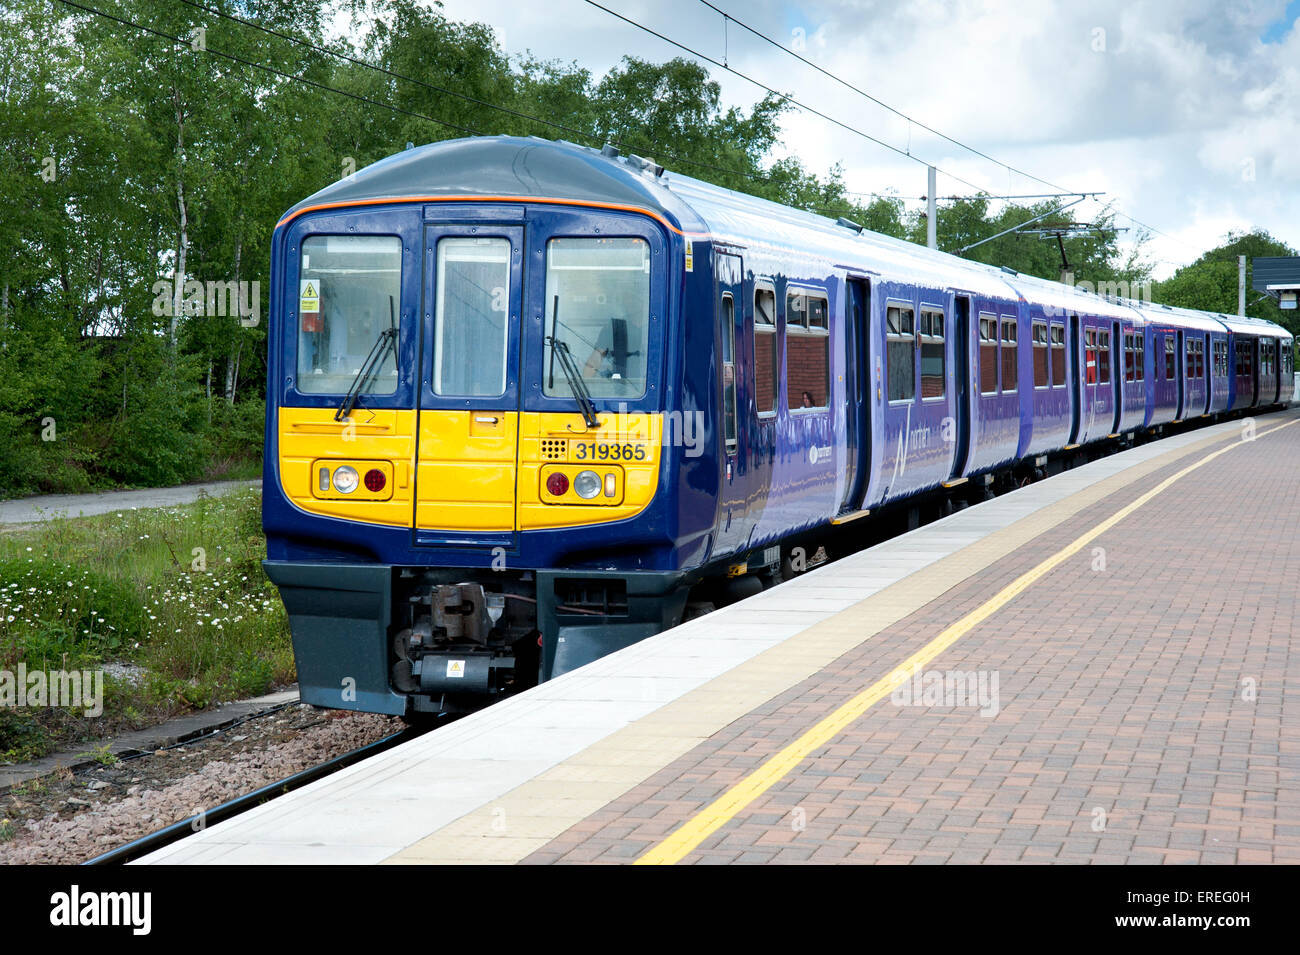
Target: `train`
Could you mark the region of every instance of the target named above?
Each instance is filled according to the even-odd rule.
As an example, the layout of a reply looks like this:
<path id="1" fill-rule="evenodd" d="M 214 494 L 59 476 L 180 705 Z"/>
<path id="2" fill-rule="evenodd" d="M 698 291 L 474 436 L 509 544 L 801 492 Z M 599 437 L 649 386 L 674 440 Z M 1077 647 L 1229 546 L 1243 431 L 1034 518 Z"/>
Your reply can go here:
<path id="1" fill-rule="evenodd" d="M 526 136 L 450 140 L 397 152 L 292 206 L 275 226 L 272 244 L 263 515 L 269 577 L 279 589 L 290 621 L 301 696 L 308 704 L 425 719 L 467 710 L 557 676 L 813 566 L 883 516 L 970 505 L 1005 483 L 1040 477 L 1102 451 L 1179 428 L 1287 404 L 1294 395 L 1292 335 L 1269 322 L 1110 297 L 971 261 L 680 175 L 645 157 Z"/>

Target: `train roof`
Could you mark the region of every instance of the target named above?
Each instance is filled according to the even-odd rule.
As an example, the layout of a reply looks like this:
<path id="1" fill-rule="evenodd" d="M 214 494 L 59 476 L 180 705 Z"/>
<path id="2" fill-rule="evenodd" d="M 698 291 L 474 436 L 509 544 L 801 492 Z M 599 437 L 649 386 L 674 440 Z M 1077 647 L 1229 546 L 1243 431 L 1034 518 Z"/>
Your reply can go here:
<path id="1" fill-rule="evenodd" d="M 587 147 L 529 137 L 497 136 L 442 141 L 405 150 L 370 165 L 322 189 L 290 208 L 283 220 L 316 206 L 391 200 L 445 199 L 455 197 L 578 200 L 649 209 L 673 220 L 673 224 L 689 231 L 703 226 L 686 203 L 629 162 Z"/>
<path id="2" fill-rule="evenodd" d="M 1291 333 L 1283 327 L 1269 321 L 1247 316 L 1238 316 L 1219 313 L 1214 316 L 1233 333 L 1254 335 L 1267 334 L 1285 338 L 1292 338 Z"/>
<path id="3" fill-rule="evenodd" d="M 1171 312 L 1188 325 L 1211 327 L 1217 322 L 1238 333 L 1291 335 L 1272 322 L 1115 300 L 1056 282 L 991 266 L 881 234 L 847 227 L 841 222 L 665 170 L 652 160 L 622 154 L 608 145 L 603 151 L 568 142 L 528 137 L 494 136 L 442 141 L 410 149 L 378 161 L 316 192 L 287 210 L 282 222 L 315 207 L 381 201 L 410 201 L 464 198 L 532 200 L 569 200 L 643 209 L 658 215 L 676 229 L 744 247 L 764 246 L 776 252 L 787 249 L 824 258 L 827 268 L 858 268 L 865 257 L 872 265 L 863 271 L 885 273 L 889 278 L 997 297 L 1028 300 L 1030 290 L 1034 304 L 1076 312 L 1137 320 L 1168 321 Z"/>
<path id="4" fill-rule="evenodd" d="M 1171 324 L 1188 329 L 1221 333 L 1225 331 L 1222 322 L 1214 315 L 1181 307 L 1141 301 L 1132 301 L 1128 303 L 1135 309 L 1145 314 L 1151 322 L 1158 324 Z"/>

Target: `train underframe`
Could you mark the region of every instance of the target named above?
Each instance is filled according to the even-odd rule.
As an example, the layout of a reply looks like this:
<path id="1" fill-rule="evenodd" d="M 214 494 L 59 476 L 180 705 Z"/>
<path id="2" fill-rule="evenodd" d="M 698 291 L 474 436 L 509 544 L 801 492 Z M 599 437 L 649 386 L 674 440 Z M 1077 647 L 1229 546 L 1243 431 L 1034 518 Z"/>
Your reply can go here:
<path id="1" fill-rule="evenodd" d="M 467 712 L 505 694 L 521 691 L 676 625 L 683 619 L 694 576 L 683 572 L 620 572 L 577 570 L 498 571 L 455 568 L 266 561 L 265 569 L 280 591 L 289 615 L 302 700 L 317 705 L 411 716 Z"/>

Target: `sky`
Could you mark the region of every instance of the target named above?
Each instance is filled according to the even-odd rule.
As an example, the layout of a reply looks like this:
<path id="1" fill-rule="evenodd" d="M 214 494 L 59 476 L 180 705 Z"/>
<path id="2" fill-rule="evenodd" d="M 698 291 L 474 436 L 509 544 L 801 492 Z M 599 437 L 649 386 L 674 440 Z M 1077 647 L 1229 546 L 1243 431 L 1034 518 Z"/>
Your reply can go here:
<path id="1" fill-rule="evenodd" d="M 780 155 L 794 155 L 819 175 L 840 162 L 849 190 L 917 197 L 926 194 L 926 162 L 939 166 L 939 196 L 973 193 L 957 176 L 996 195 L 1051 192 L 1050 187 L 930 134 L 793 58 L 790 49 L 924 125 L 1067 191 L 1104 191 L 1070 210 L 1076 221 L 1089 221 L 1110 201 L 1119 213 L 1122 247 L 1144 225 L 1154 230 L 1143 252 L 1161 279 L 1223 241 L 1228 232 L 1261 228 L 1300 249 L 1300 221 L 1295 214 L 1300 179 L 1300 0 L 1032 0 L 1009 2 L 914 0 L 821 0 L 814 2 L 712 0 L 714 5 L 783 46 L 768 45 L 697 0 L 599 0 L 603 5 L 721 61 L 923 161 L 911 160 L 801 110 L 787 112 Z M 627 54 L 661 62 L 682 52 L 582 0 L 442 0 L 450 18 L 493 26 L 505 52 L 578 63 L 599 77 Z M 726 105 L 750 106 L 765 91 L 713 66 Z"/>

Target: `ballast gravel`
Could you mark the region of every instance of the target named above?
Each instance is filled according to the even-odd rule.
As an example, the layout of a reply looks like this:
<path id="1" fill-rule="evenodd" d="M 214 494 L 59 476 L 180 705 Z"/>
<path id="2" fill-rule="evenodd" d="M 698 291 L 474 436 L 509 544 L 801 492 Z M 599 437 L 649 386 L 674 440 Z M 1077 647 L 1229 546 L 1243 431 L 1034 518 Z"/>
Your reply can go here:
<path id="1" fill-rule="evenodd" d="M 0 864 L 65 864 L 82 862 L 171 824 L 399 731 L 404 724 L 394 718 L 338 711 L 321 711 L 301 703 L 278 712 L 255 718 L 208 739 L 135 758 L 72 773 L 67 771 L 13 788 L 0 796 Z"/>

